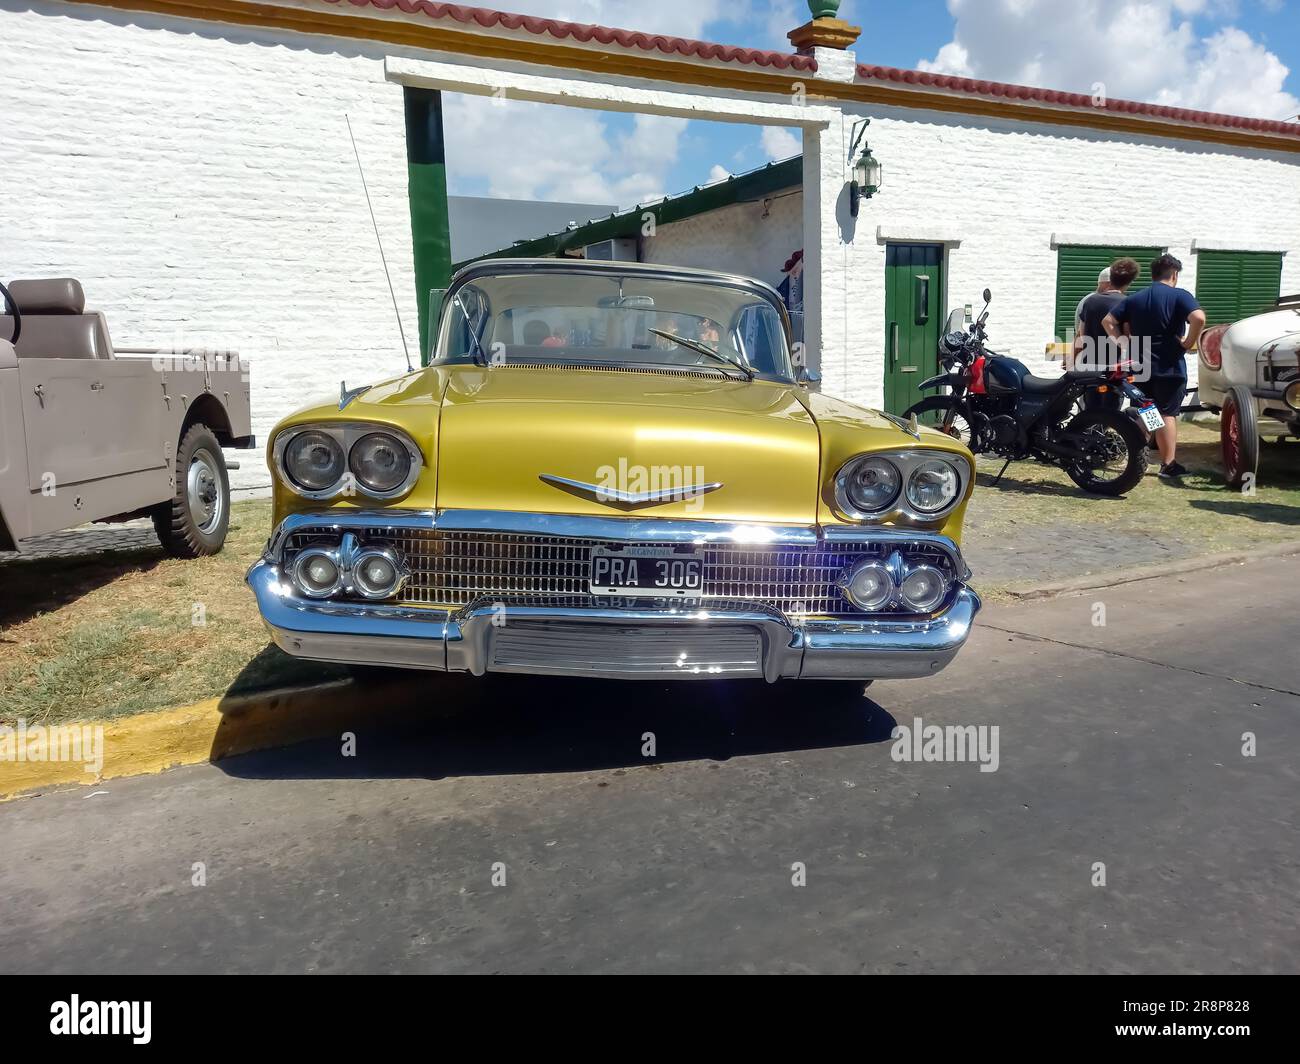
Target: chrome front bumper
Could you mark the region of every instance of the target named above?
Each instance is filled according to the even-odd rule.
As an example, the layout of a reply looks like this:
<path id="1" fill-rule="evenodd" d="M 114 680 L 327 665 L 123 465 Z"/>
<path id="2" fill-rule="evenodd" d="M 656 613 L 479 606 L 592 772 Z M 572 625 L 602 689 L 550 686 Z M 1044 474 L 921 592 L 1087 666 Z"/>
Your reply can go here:
<path id="1" fill-rule="evenodd" d="M 316 601 L 297 595 L 272 560 L 254 564 L 247 578 L 276 645 L 293 656 L 323 661 L 468 672 L 478 676 L 490 671 L 632 679 L 716 679 L 741 677 L 827 679 L 906 678 L 928 676 L 946 667 L 964 644 L 981 602 L 975 592 L 962 584 L 946 612 L 930 620 L 843 619 L 791 621 L 778 611 L 743 602 L 657 609 L 544 607 L 483 602 L 452 610 L 363 603 Z"/>

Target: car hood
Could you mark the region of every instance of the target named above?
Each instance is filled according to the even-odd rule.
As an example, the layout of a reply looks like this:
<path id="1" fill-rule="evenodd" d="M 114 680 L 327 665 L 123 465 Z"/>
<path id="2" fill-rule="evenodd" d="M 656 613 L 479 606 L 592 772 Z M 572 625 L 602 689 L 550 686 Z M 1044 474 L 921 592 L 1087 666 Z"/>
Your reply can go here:
<path id="1" fill-rule="evenodd" d="M 457 367 L 448 373 L 438 432 L 437 504 L 439 508 L 809 524 L 816 520 L 820 458 L 818 429 L 793 386 L 768 381 L 734 381 L 710 374 L 547 367 Z M 709 492 L 652 501 L 618 497 L 679 492 L 719 484 Z"/>

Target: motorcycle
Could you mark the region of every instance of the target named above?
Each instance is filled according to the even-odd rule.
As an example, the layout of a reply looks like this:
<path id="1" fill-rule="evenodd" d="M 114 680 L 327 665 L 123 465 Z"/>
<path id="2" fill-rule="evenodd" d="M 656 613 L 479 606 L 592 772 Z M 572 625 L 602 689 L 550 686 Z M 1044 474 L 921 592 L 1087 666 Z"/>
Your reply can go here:
<path id="1" fill-rule="evenodd" d="M 946 386 L 950 393 L 925 398 L 907 410 L 905 416 L 937 415 L 939 429 L 963 441 L 974 454 L 989 453 L 1006 459 L 994 482 L 1000 479 L 1011 461 L 1030 458 L 1061 466 L 1074 483 L 1087 492 L 1111 496 L 1121 496 L 1139 483 L 1146 471 L 1146 439 L 1137 422 L 1152 430 L 1164 426 L 1158 409 L 1131 381 L 1130 366 L 1122 364 L 1113 368 L 1072 370 L 1057 378 L 1037 378 L 1017 359 L 997 354 L 985 347 L 991 291 L 984 289 L 985 308 L 966 332 L 962 329 L 963 310 L 955 310 L 949 317 L 938 350 L 945 372 L 920 383 L 921 390 Z M 1112 392 L 1129 400 L 1138 418 L 1107 406 Z"/>

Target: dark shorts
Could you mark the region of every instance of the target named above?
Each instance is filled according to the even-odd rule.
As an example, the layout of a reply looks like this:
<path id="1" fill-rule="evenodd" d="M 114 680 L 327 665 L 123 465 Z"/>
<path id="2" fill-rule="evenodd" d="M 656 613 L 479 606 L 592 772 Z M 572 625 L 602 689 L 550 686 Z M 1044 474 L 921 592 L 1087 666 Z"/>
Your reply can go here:
<path id="1" fill-rule="evenodd" d="M 1148 381 L 1139 385 L 1140 389 L 1152 400 L 1163 415 L 1167 417 L 1177 417 L 1187 393 L 1187 382 L 1185 378 L 1177 377 L 1153 377 Z"/>

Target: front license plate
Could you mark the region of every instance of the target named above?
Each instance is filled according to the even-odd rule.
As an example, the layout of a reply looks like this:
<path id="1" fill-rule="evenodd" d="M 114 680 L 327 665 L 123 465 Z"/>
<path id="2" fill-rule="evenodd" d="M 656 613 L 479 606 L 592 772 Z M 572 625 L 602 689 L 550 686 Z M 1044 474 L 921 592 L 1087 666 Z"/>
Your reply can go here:
<path id="1" fill-rule="evenodd" d="M 702 595 L 704 552 L 700 549 L 679 552 L 663 547 L 628 547 L 623 549 L 593 548 L 589 589 L 593 595 L 613 595 L 659 597 L 698 597 Z"/>
<path id="2" fill-rule="evenodd" d="M 1144 426 L 1151 431 L 1156 431 L 1162 429 L 1164 425 L 1163 415 L 1155 405 L 1141 407 L 1139 411 L 1139 416 Z"/>

